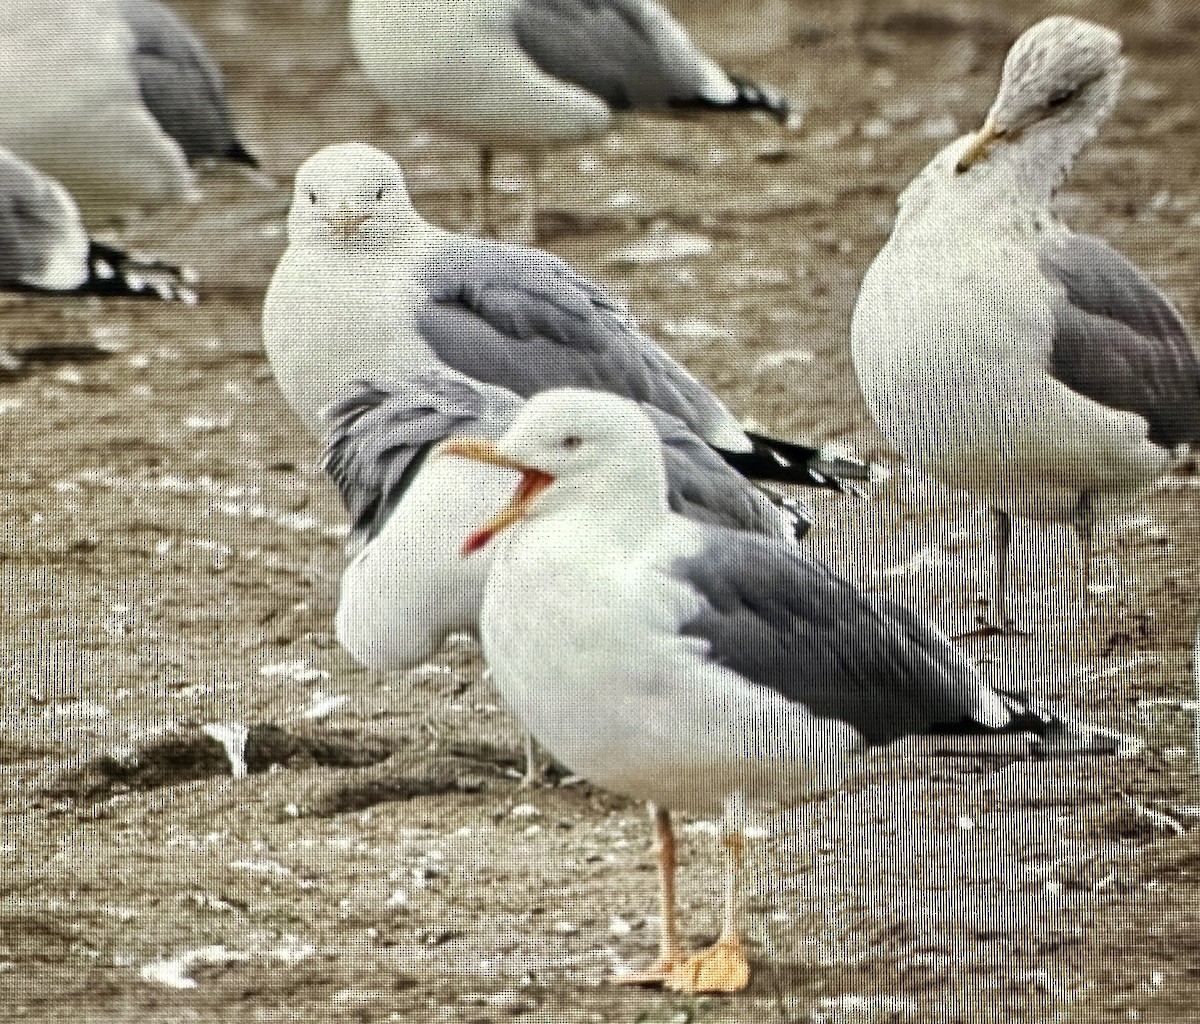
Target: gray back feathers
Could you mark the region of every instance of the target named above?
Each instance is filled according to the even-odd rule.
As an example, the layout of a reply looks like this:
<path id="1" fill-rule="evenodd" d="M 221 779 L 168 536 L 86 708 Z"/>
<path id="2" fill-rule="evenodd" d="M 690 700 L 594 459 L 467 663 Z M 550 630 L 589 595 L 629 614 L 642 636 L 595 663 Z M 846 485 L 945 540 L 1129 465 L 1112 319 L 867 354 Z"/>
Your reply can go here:
<path id="1" fill-rule="evenodd" d="M 503 389 L 482 387 L 449 375 L 433 374 L 398 385 L 360 382 L 347 397 L 324 412 L 331 429 L 323 466 L 338 488 L 351 519 L 350 549 L 356 549 L 371 540 L 381 531 L 433 447 L 450 436 L 469 434 L 498 438 L 506 431 L 523 402 Z"/>
<path id="2" fill-rule="evenodd" d="M 497 439 L 508 429 L 524 401 L 510 392 L 443 373 L 429 373 L 401 384 L 362 382 L 324 414 L 331 427 L 323 466 L 338 488 L 351 519 L 350 550 L 356 550 L 379 534 L 434 445 L 450 437 L 471 434 Z M 658 409 L 644 407 L 662 436 L 671 510 L 697 521 L 760 533 L 793 543 L 812 523 L 804 507 L 780 506 L 738 474 L 684 424 Z"/>
<path id="3" fill-rule="evenodd" d="M 1053 305 L 1054 334 L 1050 371 L 1068 387 L 1106 406 L 1138 414 L 1148 421 L 1150 441 L 1168 448 L 1200 442 L 1200 366 L 1188 332 L 1175 308 L 1137 267 L 1102 240 L 1088 235 L 1071 235 L 1047 247 L 1040 256 L 1043 273 L 1062 284 L 1066 294 Z"/>
<path id="4" fill-rule="evenodd" d="M 250 163 L 254 162 L 234 135 L 222 76 L 201 41 L 177 14 L 155 0 L 120 0 L 121 13 L 134 36 L 136 45 L 133 61 L 143 102 L 162 128 L 181 148 L 190 163 L 206 159 L 229 159 Z"/>
<path id="5" fill-rule="evenodd" d="M 525 398 L 557 386 L 577 386 L 615 392 L 673 414 L 708 440 L 716 430 L 738 429 L 735 420 L 714 395 L 635 326 L 626 309 L 597 286 L 574 272 L 563 260 L 538 250 L 472 239 L 461 251 L 450 250 L 429 262 L 427 283 L 428 299 L 417 315 L 417 328 L 442 362 L 469 377 L 506 388 Z"/>
<path id="6" fill-rule="evenodd" d="M 886 744 L 909 735 L 970 726 L 983 684 L 971 665 L 930 623 L 886 598 L 867 596 L 816 561 L 791 549 L 754 535 L 715 529 L 703 553 L 676 561 L 671 571 L 699 593 L 704 607 L 681 632 L 707 641 L 709 657 L 753 682 L 805 706 L 815 716 L 846 722 L 871 744 Z"/>
<path id="7" fill-rule="evenodd" d="M 709 62 L 696 48 L 679 25 L 662 9 L 641 0 L 522 0 L 513 13 L 513 29 L 519 45 L 542 70 L 555 77 L 578 85 L 599 96 L 614 109 L 666 107 L 703 99 Z"/>

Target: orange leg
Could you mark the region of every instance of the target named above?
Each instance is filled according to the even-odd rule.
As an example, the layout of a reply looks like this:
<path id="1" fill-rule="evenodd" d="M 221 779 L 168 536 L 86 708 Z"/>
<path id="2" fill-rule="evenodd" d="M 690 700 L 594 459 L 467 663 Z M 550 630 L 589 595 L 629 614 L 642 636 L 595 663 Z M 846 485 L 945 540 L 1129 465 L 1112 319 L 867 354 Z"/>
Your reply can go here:
<path id="1" fill-rule="evenodd" d="M 724 919 L 721 934 L 712 946 L 695 954 L 674 968 L 664 985 L 674 990 L 687 993 L 732 993 L 744 990 L 749 984 L 750 969 L 741 937 L 739 886 L 739 873 L 744 853 L 744 838 L 741 832 L 732 832 L 723 841 L 725 852 L 725 896 Z"/>
<path id="2" fill-rule="evenodd" d="M 679 936 L 675 884 L 676 856 L 675 839 L 668 811 L 651 803 L 648 808 L 656 830 L 658 862 L 660 879 L 660 904 L 662 924 L 659 959 L 649 970 L 618 976 L 615 980 L 620 984 L 642 985 L 669 984 L 675 972 L 684 962 L 684 955 Z"/>

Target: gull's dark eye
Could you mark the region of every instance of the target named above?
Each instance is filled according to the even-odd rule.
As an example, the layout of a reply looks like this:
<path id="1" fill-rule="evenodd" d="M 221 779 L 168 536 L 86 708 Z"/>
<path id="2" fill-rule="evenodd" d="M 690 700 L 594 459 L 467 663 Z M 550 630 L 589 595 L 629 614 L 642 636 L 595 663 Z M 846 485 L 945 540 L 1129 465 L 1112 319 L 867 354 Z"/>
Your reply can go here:
<path id="1" fill-rule="evenodd" d="M 1050 97 L 1047 101 L 1046 105 L 1050 108 L 1057 108 L 1069 102 L 1078 92 L 1079 88 L 1071 88 L 1058 93 Z"/>
<path id="2" fill-rule="evenodd" d="M 310 190 L 306 193 L 311 204 L 316 204 L 317 200 L 317 196 L 314 190 Z"/>
<path id="3" fill-rule="evenodd" d="M 564 449 L 575 449 L 581 446 L 583 442 L 583 438 L 575 434 L 562 438 L 561 445 Z"/>

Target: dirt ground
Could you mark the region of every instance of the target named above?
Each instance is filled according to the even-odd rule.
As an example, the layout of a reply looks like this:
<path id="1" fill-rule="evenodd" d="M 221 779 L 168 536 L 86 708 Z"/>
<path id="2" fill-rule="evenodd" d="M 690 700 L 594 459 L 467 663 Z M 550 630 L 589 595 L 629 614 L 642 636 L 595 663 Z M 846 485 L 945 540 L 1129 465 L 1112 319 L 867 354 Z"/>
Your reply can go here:
<path id="1" fill-rule="evenodd" d="M 279 252 L 290 173 L 322 143 L 365 138 L 398 155 L 430 220 L 463 225 L 474 166 L 469 148 L 395 124 L 368 91 L 345 41 L 343 3 L 330 0 L 177 0 L 224 66 L 244 136 L 278 186 L 233 172 L 208 178 L 204 202 L 128 221 L 113 237 L 195 268 L 203 298 L 197 307 L 0 296 L 0 343 L 27 357 L 25 370 L 0 381 L 2 629 L 0 1019 L 55 1022 L 428 1021 L 767 1022 L 1192 1021 L 1200 1018 L 1200 795 L 1193 756 L 1191 650 L 1200 586 L 1197 476 L 1181 474 L 1106 532 L 1096 569 L 1106 591 L 1086 615 L 1071 597 L 1075 552 L 1065 531 L 1022 526 L 1016 586 L 1032 637 L 974 643 L 987 677 L 1037 693 L 1058 709 L 1144 736 L 1142 755 L 1076 764 L 925 764 L 768 824 L 747 888 L 755 977 L 746 995 L 720 1000 L 610 986 L 612 972 L 650 959 L 655 943 L 653 854 L 642 809 L 579 781 L 518 788 L 519 734 L 482 678 L 475 648 L 465 639 L 411 674 L 386 676 L 359 669 L 332 638 L 344 516 L 312 442 L 276 392 L 260 346 L 259 303 Z M 724 63 L 782 86 L 807 108 L 798 132 L 746 121 L 629 121 L 607 140 L 553 154 L 539 184 L 538 240 L 628 298 L 646 327 L 750 419 L 786 436 L 844 440 L 886 459 L 854 384 L 846 338 L 857 282 L 888 232 L 896 193 L 947 139 L 979 123 L 1010 40 L 1050 8 L 1030 0 L 996 3 L 674 2 L 670 5 Z M 1079 166 L 1060 204 L 1073 225 L 1101 233 L 1147 269 L 1195 324 L 1200 323 L 1200 7 L 1097 0 L 1054 7 L 1102 20 L 1123 32 L 1134 65 L 1116 116 Z M 969 622 L 988 577 L 987 529 L 978 509 L 927 497 L 902 477 L 864 502 L 821 498 L 814 544 L 856 579 L 911 602 L 952 630 Z M 696 944 L 716 933 L 720 883 L 711 823 L 684 823 L 682 888 L 688 938 Z M 211 728 L 248 727 L 247 777 L 237 779 Z M 695 255 L 648 262 L 623 249 L 664 240 Z M 519 194 L 496 200 L 517 215 Z"/>

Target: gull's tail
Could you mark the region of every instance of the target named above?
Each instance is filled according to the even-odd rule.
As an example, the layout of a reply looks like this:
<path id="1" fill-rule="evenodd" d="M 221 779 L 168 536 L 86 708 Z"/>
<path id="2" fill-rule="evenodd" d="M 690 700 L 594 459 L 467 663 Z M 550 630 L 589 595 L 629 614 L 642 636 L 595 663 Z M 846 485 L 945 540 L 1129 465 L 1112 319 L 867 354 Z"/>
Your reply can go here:
<path id="1" fill-rule="evenodd" d="M 769 482 L 823 488 L 845 493 L 862 493 L 858 483 L 875 483 L 888 477 L 886 468 L 873 463 L 866 463 L 833 446 L 821 448 L 788 442 L 754 433 L 747 433 L 753 445 L 751 452 L 735 452 L 717 449 L 726 463 L 747 478 L 759 482 Z"/>
<path id="2" fill-rule="evenodd" d="M 1143 749 L 1144 743 L 1136 737 L 1062 717 L 1016 693 L 992 689 L 1008 719 L 1001 724 L 992 726 L 974 719 L 934 725 L 922 739 L 923 752 L 933 756 L 963 756 L 994 754 L 1006 754 L 1026 757 L 1057 758 L 1088 756 L 1133 756 Z"/>
<path id="3" fill-rule="evenodd" d="M 180 301 L 190 304 L 196 301 L 196 294 L 187 284 L 184 272 L 179 268 L 163 262 L 135 257 L 123 251 L 92 240 L 88 255 L 89 277 L 75 290 L 82 294 L 146 298 L 165 301 Z"/>

